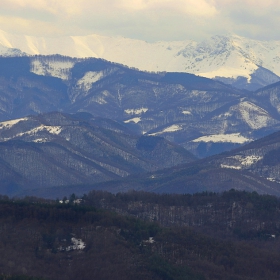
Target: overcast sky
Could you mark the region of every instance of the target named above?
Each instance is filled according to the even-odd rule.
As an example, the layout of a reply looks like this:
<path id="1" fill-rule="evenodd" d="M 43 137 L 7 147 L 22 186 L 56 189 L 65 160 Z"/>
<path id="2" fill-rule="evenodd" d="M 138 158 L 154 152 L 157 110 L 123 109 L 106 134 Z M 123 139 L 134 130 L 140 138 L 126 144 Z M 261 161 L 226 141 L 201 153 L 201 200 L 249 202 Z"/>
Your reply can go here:
<path id="1" fill-rule="evenodd" d="M 213 35 L 219 35 L 232 33 L 242 36 L 263 40 L 280 40 L 280 0 L 274 0 L 0 0 L 0 29 L 12 33 L 41 36 L 82 35 L 97 34 L 111 36 L 121 36 L 144 40 L 151 42 L 163 40 L 167 41 L 174 40 L 184 40 L 191 39 L 200 41 Z"/>

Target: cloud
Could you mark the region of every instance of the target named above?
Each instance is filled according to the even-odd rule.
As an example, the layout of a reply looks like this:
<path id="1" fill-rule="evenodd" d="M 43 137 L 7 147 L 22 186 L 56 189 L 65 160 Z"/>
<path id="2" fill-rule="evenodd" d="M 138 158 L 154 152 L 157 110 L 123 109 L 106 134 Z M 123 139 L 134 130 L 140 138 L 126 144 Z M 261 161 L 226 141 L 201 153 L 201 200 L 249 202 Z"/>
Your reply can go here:
<path id="1" fill-rule="evenodd" d="M 280 24 L 280 1 L 270 0 L 265 1 L 257 0 L 216 0 L 216 7 L 220 15 L 218 19 L 220 22 L 224 22 L 224 28 L 230 30 L 235 33 L 245 36 L 247 36 L 258 39 L 280 39 L 277 30 L 276 26 Z"/>
<path id="2" fill-rule="evenodd" d="M 193 39 L 200 40 L 208 36 L 230 32 L 245 36 L 256 38 L 274 39 L 279 37 L 276 26 L 280 25 L 280 1 L 272 0 L 159 0 L 52 0 L 1 0 L 0 20 L 1 28 L 10 32 L 40 35 L 55 35 L 59 34 L 72 35 L 82 35 L 96 33 L 115 36 L 117 35 L 142 39 L 149 41 L 162 40 L 176 40 Z M 16 27 L 15 22 L 19 23 Z"/>
<path id="3" fill-rule="evenodd" d="M 61 26 L 59 27 L 55 24 L 50 22 L 46 22 L 41 20 L 37 20 L 33 18 L 32 20 L 19 17 L 0 16 L 0 23 L 1 29 L 7 32 L 13 33 L 16 34 L 21 34 L 39 36 L 50 36 L 48 37 L 57 36 L 62 36 L 65 34 L 65 30 L 62 29 Z"/>
<path id="4" fill-rule="evenodd" d="M 189 15 L 210 16 L 214 16 L 217 12 L 213 1 L 199 0 L 154 0 L 132 0 L 130 1 L 122 0 L 120 7 L 121 8 L 133 11 L 146 11 L 150 10 L 157 11 L 166 11 L 180 13 L 184 13 Z"/>
<path id="5" fill-rule="evenodd" d="M 105 13 L 113 10 L 117 13 L 124 12 L 132 12 L 139 11 L 146 12 L 150 10 L 181 12 L 187 14 L 207 16 L 212 16 L 216 14 L 216 9 L 214 5 L 215 2 L 211 0 L 128 0 L 74 0 L 35 0 L 1 0 L 1 9 L 6 9 L 15 11 L 24 8 L 34 10 L 39 10 L 61 16 L 74 16 L 91 11 L 94 14 L 101 11 Z"/>
<path id="6" fill-rule="evenodd" d="M 48 13 L 59 16 L 69 16 L 77 14 L 82 11 L 82 6 L 81 4 L 83 1 L 66 0 L 68 1 L 60 0 L 61 1 L 53 0 L 35 0 L 37 1 L 31 0 L 1 0 L 1 9 L 8 10 L 11 12 L 23 11 L 28 11 L 26 10 L 37 12 L 41 12 Z"/>

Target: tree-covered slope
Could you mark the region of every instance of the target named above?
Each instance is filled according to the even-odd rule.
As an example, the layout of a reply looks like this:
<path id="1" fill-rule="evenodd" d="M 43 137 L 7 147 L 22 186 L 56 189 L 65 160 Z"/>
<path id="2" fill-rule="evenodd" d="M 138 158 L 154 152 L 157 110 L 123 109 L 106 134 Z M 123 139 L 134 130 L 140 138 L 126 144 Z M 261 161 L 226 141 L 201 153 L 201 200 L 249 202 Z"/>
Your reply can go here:
<path id="1" fill-rule="evenodd" d="M 26 198 L 20 201 L 10 200 L 2 196 L 0 202 L 0 220 L 1 224 L 0 247 L 1 256 L 0 263 L 0 273 L 7 275 L 22 275 L 52 279 L 144 279 L 190 279 L 194 280 L 213 279 L 245 279 L 279 279 L 279 230 L 277 226 L 277 209 L 280 200 L 270 197 L 264 197 L 253 194 L 229 192 L 221 196 L 205 194 L 194 196 L 157 196 L 152 194 L 134 193 L 114 198 L 106 194 L 91 194 L 83 199 L 80 205 L 75 204 L 72 196 L 68 204 L 34 198 Z M 170 221 L 177 208 L 182 208 L 182 202 L 195 215 L 198 210 L 201 214 L 201 224 L 186 226 L 175 222 L 173 226 L 165 227 L 153 222 L 145 222 L 130 215 L 142 215 L 144 219 L 151 219 L 144 216 L 140 203 L 148 211 L 154 212 L 151 207 L 157 207 L 161 216 L 159 222 L 163 224 L 163 218 Z M 225 226 L 221 214 L 223 209 L 235 202 L 236 206 L 233 210 L 236 222 Z M 240 234 L 236 231 L 240 222 L 242 227 L 247 222 L 240 220 L 242 213 L 256 221 L 256 226 L 251 233 L 251 224 L 241 228 L 244 232 Z M 115 211 L 130 209 L 131 213 L 121 212 L 122 215 L 106 210 L 97 210 L 93 205 L 102 202 L 104 207 L 115 207 Z M 261 224 L 266 215 L 271 216 L 264 226 L 257 227 L 257 222 Z M 208 214 L 206 210 L 210 202 L 215 208 L 216 217 L 210 206 Z M 267 208 L 265 206 L 269 201 L 274 203 Z M 199 233 L 208 226 L 208 231 Z M 211 216 L 211 220 L 207 222 L 207 215 Z M 175 216 L 173 222 L 179 218 Z"/>
<path id="2" fill-rule="evenodd" d="M 0 189 L 2 194 L 14 195 L 23 190 L 38 188 L 47 188 L 59 186 L 95 183 L 125 177 L 131 174 L 146 172 L 195 160 L 195 157 L 183 148 L 166 140 L 161 137 L 136 135 L 120 124 L 111 120 L 96 118 L 89 114 L 81 113 L 69 115 L 57 112 L 53 112 L 4 122 L 0 123 L 0 181 L 1 185 Z"/>

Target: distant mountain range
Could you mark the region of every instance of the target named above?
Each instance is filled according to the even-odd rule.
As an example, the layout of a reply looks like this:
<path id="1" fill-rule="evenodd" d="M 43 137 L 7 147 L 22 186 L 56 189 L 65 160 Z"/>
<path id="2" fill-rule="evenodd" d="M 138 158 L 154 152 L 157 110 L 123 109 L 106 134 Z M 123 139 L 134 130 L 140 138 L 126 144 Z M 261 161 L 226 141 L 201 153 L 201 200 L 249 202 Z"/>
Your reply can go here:
<path id="1" fill-rule="evenodd" d="M 1 90 L 0 107 L 0 121 L 21 118 L 31 114 L 38 114 L 53 111 L 59 111 L 67 113 L 87 112 L 95 116 L 114 120 L 119 122 L 135 133 L 140 135 L 161 136 L 184 147 L 200 158 L 215 154 L 231 149 L 280 130 L 280 83 L 276 83 L 255 92 L 242 91 L 217 81 L 185 73 L 153 73 L 143 72 L 99 59 L 76 59 L 57 56 L 18 57 L 0 58 L 0 80 Z"/>
<path id="2" fill-rule="evenodd" d="M 232 189 L 249 191 L 251 192 L 255 191 L 261 194 L 267 194 L 280 196 L 280 132 L 278 132 L 234 150 L 190 163 L 146 174 L 138 175 L 134 175 L 119 181 L 105 182 L 98 185 L 85 186 L 83 191 L 92 189 L 109 191 L 114 193 L 127 191 L 132 189 L 136 190 L 149 191 L 160 193 L 177 193 L 181 194 L 185 193 L 210 192 L 221 192 Z M 46 192 L 42 195 L 52 197 L 53 192 Z M 57 188 L 56 192 L 60 193 L 62 191 Z"/>
<path id="3" fill-rule="evenodd" d="M 116 192 L 135 188 L 149 191 L 181 193 L 203 191 L 219 191 L 234 188 L 280 195 L 278 180 L 280 181 L 278 162 L 275 158 L 278 152 L 278 134 L 267 135 L 280 130 L 280 81 L 253 92 L 236 89 L 221 82 L 187 73 L 148 73 L 96 58 L 81 59 L 54 55 L 55 56 L 15 57 L 0 57 L 0 165 L 1 192 L 12 194 L 27 193 L 34 194 L 33 189 L 39 188 L 41 192 L 51 192 L 50 187 L 56 187 L 53 193 L 69 191 L 77 192 L 86 192 L 92 188 L 102 189 Z M 230 150 L 238 147 L 237 150 L 197 161 L 195 156 L 204 157 Z M 259 142 L 251 142 L 265 136 L 269 137 Z M 263 143 L 258 149 L 256 143 Z M 119 180 L 128 175 L 127 179 Z"/>
<path id="4" fill-rule="evenodd" d="M 272 134 L 231 151 L 203 159 L 198 160 L 184 149 L 157 136 L 137 136 L 120 124 L 112 120 L 101 118 L 95 118 L 87 113 L 69 114 L 54 112 L 34 116 L 30 116 L 0 123 L 0 194 L 19 195 L 33 195 L 54 198 L 73 193 L 80 195 L 93 189 L 114 192 L 121 192 L 134 189 L 162 193 L 193 193 L 206 191 L 211 192 L 219 192 L 232 189 L 251 191 L 256 191 L 261 194 L 270 194 L 280 196 L 280 160 L 280 131 Z"/>
<path id="5" fill-rule="evenodd" d="M 162 137 L 142 136 L 136 136 L 116 122 L 106 119 L 94 118 L 90 115 L 83 113 L 72 115 L 57 113 L 49 113 L 41 115 L 28 117 L 0 123 L 0 193 L 13 195 L 27 189 L 38 188 L 47 188 L 53 186 L 60 186 L 90 183 L 116 179 L 132 174 L 156 170 L 195 160 L 194 156 L 181 147 L 166 141 Z"/>
<path id="6" fill-rule="evenodd" d="M 10 34 L 0 30 L 0 54 L 5 56 L 26 55 L 49 55 L 58 54 L 71 57 L 82 58 L 92 57 L 105 59 L 109 61 L 119 63 L 145 71 L 187 72 L 205 77 L 217 79 L 240 88 L 245 88 L 250 90 L 254 90 L 278 81 L 280 81 L 280 41 L 258 41 L 234 35 L 222 36 L 215 36 L 202 42 L 197 42 L 188 40 L 184 41 L 150 43 L 138 40 L 120 37 L 108 37 L 99 35 L 58 37 L 54 38 L 44 37 L 38 37 Z"/>

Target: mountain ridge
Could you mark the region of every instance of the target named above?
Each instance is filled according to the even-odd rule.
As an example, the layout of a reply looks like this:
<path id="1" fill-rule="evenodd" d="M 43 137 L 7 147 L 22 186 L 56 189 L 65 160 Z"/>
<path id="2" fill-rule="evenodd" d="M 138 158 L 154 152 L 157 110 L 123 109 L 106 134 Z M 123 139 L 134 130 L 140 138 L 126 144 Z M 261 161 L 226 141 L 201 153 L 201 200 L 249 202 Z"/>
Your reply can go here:
<path id="1" fill-rule="evenodd" d="M 31 189 L 35 187 L 46 188 L 53 186 L 57 186 L 98 182 L 115 179 L 135 173 L 158 169 L 184 162 L 195 161 L 195 157 L 181 147 L 167 141 L 161 137 L 143 136 L 135 135 L 126 128 L 121 129 L 119 124 L 109 120 L 86 116 L 86 118 L 80 114 L 64 114 L 56 112 L 37 115 L 0 123 L 0 170 L 1 193 L 15 194 L 22 190 Z"/>
<path id="2" fill-rule="evenodd" d="M 44 113 L 52 111 L 59 111 L 67 113 L 90 113 L 97 117 L 117 120 L 135 133 L 145 135 L 162 136 L 170 141 L 181 145 L 199 157 L 203 157 L 224 151 L 274 132 L 280 129 L 280 101 L 278 83 L 267 89 L 261 89 L 256 92 L 242 91 L 221 82 L 187 73 L 170 72 L 151 73 L 129 68 L 122 65 L 95 58 L 79 59 L 54 55 L 55 56 L 15 57 L 0 57 L 0 76 L 2 99 L 0 99 L 0 121 L 21 118 L 27 115 Z"/>
<path id="3" fill-rule="evenodd" d="M 214 192 L 219 193 L 233 189 L 241 191 L 254 192 L 261 194 L 266 194 L 280 196 L 280 175 L 279 171 L 280 161 L 280 131 L 252 142 L 236 149 L 185 164 L 181 164 L 173 167 L 141 174 L 135 174 L 119 180 L 114 180 L 91 185 L 69 186 L 68 192 L 75 192 L 80 195 L 92 190 L 110 192 L 115 194 L 124 192 L 135 191 L 141 191 L 165 194 L 193 194 L 201 192 L 206 192 L 210 193 Z M 51 198 L 62 195 L 66 190 L 64 187 L 45 190 L 33 190 L 21 195 L 34 195 Z"/>
<path id="4" fill-rule="evenodd" d="M 162 41 L 153 43 L 149 43 L 144 41 L 120 37 L 109 37 L 98 35 L 59 37 L 55 38 L 14 35 L 0 30 L 0 46 L 7 48 L 16 48 L 29 55 L 48 55 L 59 54 L 67 56 L 81 58 L 90 57 L 101 58 L 146 71 L 186 72 L 210 78 L 216 78 L 239 87 L 246 87 L 249 89 L 256 89 L 269 84 L 280 80 L 280 59 L 278 55 L 280 48 L 280 42 L 276 41 L 260 41 L 249 39 L 235 35 L 222 36 L 218 35 L 212 37 L 201 42 L 197 42 L 189 40 L 182 41 L 166 42 Z M 2 55 L 5 55 L 5 51 L 1 51 Z"/>

